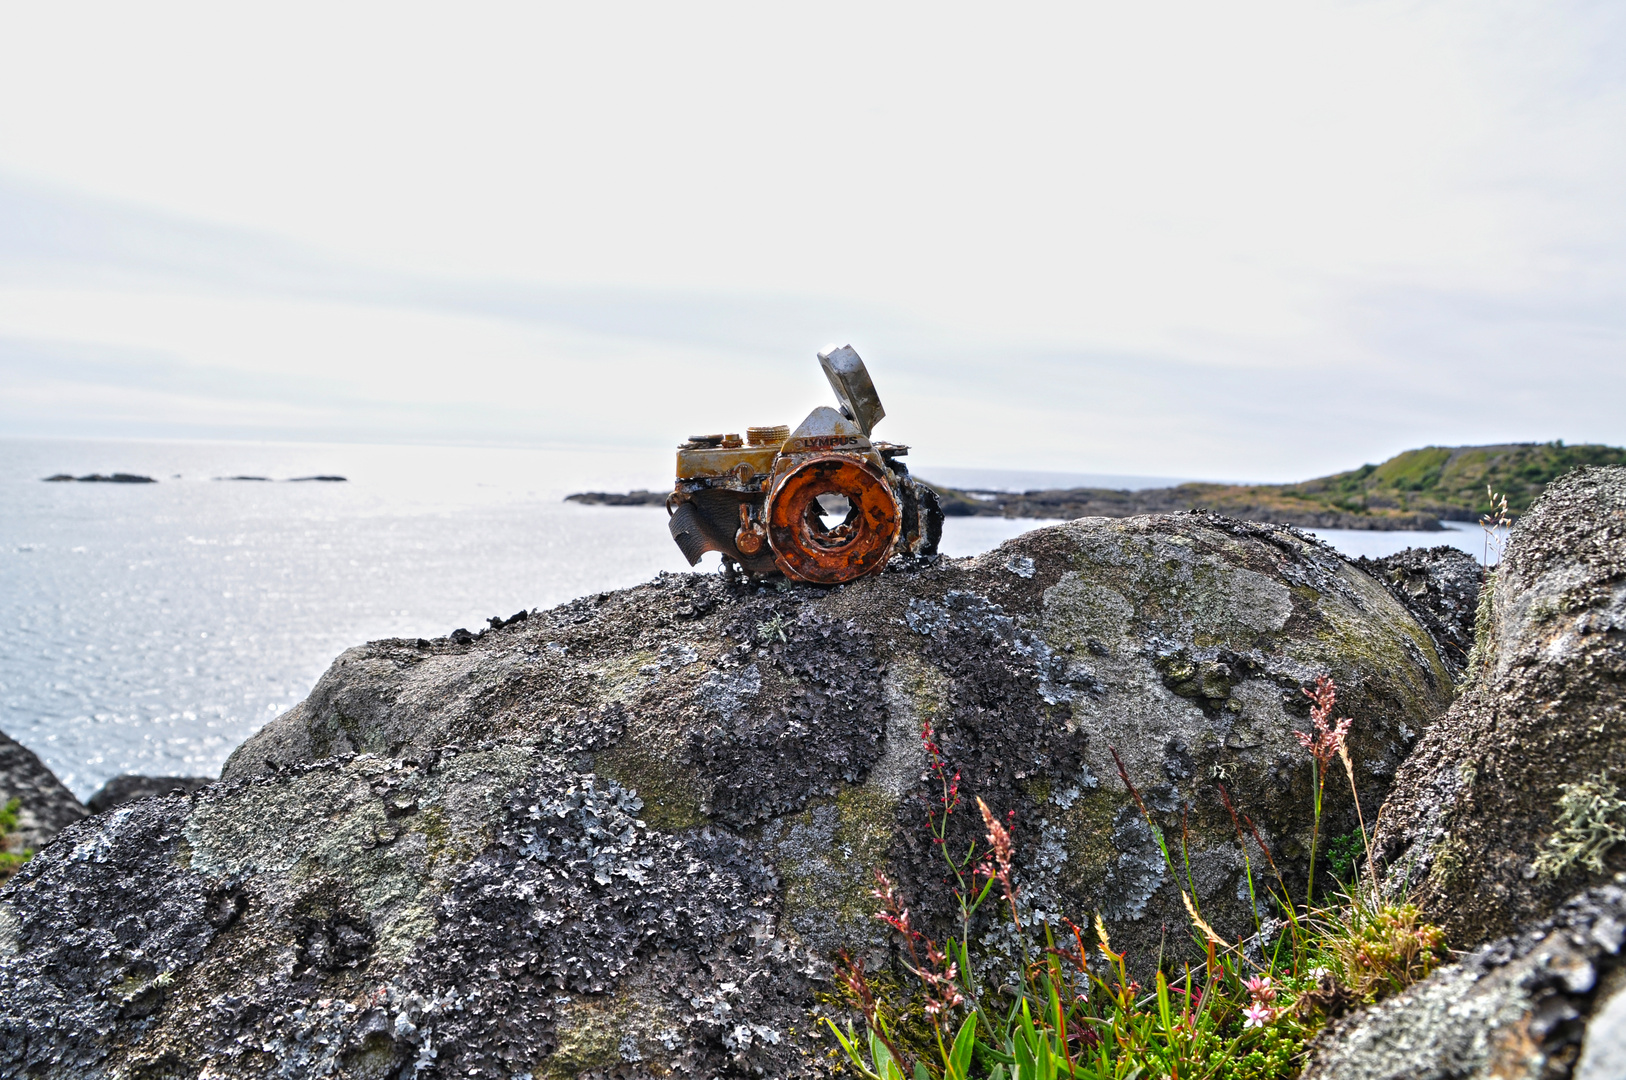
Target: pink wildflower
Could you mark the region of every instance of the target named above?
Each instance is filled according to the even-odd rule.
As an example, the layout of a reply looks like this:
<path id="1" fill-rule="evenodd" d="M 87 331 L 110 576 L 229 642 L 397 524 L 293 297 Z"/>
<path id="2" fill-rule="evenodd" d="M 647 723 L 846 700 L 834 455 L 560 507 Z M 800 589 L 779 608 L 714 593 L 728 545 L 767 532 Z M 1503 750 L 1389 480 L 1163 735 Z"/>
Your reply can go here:
<path id="1" fill-rule="evenodd" d="M 1275 1000 L 1277 993 L 1269 976 L 1254 976 L 1247 980 L 1246 987 L 1256 1002 L 1267 1004 Z"/>
<path id="2" fill-rule="evenodd" d="M 1256 1002 L 1244 1011 L 1245 1020 L 1244 1028 L 1262 1027 L 1274 1019 L 1273 1010 L 1261 1003 Z"/>
<path id="3" fill-rule="evenodd" d="M 1313 701 L 1311 716 L 1315 734 L 1293 732 L 1303 746 L 1316 758 L 1322 768 L 1326 768 L 1343 745 L 1352 722 L 1351 718 L 1344 718 L 1328 723 L 1336 700 L 1336 685 L 1330 677 L 1324 675 L 1318 677 L 1315 691 L 1306 689 L 1302 692 Z"/>
<path id="4" fill-rule="evenodd" d="M 893 884 L 882 871 L 876 871 L 877 888 L 871 893 L 882 902 L 882 909 L 873 916 L 891 927 L 902 937 L 911 961 L 902 965 L 921 980 L 926 990 L 926 999 L 923 1008 L 927 1015 L 934 1017 L 964 1003 L 964 998 L 959 989 L 957 965 L 939 948 L 936 942 L 912 926 L 910 912 L 902 903 Z"/>

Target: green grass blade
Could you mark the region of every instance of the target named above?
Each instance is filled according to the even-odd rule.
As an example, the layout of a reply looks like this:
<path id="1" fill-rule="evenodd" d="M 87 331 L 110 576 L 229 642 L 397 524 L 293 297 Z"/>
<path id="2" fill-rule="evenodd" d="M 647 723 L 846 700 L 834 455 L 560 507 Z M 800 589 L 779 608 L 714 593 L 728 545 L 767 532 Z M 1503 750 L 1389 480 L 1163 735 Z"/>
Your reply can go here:
<path id="1" fill-rule="evenodd" d="M 976 1041 L 977 1020 L 974 1014 L 967 1017 L 955 1038 L 948 1062 L 950 1080 L 969 1080 L 969 1072 Z"/>

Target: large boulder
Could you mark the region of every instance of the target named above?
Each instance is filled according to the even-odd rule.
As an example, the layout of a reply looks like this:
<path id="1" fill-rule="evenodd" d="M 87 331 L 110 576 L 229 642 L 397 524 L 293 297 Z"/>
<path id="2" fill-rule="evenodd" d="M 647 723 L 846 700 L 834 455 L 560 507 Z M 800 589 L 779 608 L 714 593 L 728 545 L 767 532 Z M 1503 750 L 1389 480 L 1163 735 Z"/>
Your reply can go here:
<path id="1" fill-rule="evenodd" d="M 1626 804 L 1617 785 L 1626 780 L 1626 467 L 1581 468 L 1554 482 L 1514 527 L 1506 552 L 1489 585 L 1467 688 L 1406 763 L 1381 816 L 1376 844 L 1394 886 L 1411 891 L 1456 947 L 1470 947 L 1546 917 L 1575 891 L 1626 867 Z"/>
<path id="2" fill-rule="evenodd" d="M 1252 929 L 1241 849 L 1215 786 L 1218 781 L 1254 819 L 1285 873 L 1302 881 L 1310 836 L 1310 762 L 1291 732 L 1306 726 L 1303 688 L 1325 673 L 1339 680 L 1363 801 L 1375 809 L 1410 747 L 1449 702 L 1452 684 L 1428 634 L 1380 584 L 1298 531 L 1186 514 L 1122 520 L 1087 519 L 1036 531 L 978 558 L 904 567 L 838 589 L 732 584 L 719 576 L 673 575 L 451 639 L 377 642 L 343 653 L 308 699 L 239 749 L 214 788 L 127 805 L 72 829 L 0 895 L 0 1070 L 45 1075 L 419 1076 L 822 1075 L 834 1063 L 811 1018 L 838 947 L 887 957 L 869 893 L 874 870 L 887 868 L 923 921 L 942 920 L 949 904 L 924 818 L 934 790 L 921 735 L 928 722 L 967 795 L 1015 815 L 1022 892 L 1031 915 L 1103 911 L 1115 942 L 1152 967 L 1169 926 L 1185 921 L 1177 886 L 1116 770 L 1113 748 L 1169 841 L 1187 836 L 1191 886 L 1222 933 Z M 1325 835 L 1355 826 L 1346 784 L 1330 788 Z M 992 963 L 1014 943 L 988 924 L 976 936 Z M 957 843 L 979 831 L 964 811 L 951 820 Z"/>
<path id="3" fill-rule="evenodd" d="M 10 838 L 13 848 L 37 850 L 54 838 L 62 829 L 86 816 L 88 810 L 33 752 L 0 731 L 0 807 L 15 798 L 19 802 L 17 828 Z"/>

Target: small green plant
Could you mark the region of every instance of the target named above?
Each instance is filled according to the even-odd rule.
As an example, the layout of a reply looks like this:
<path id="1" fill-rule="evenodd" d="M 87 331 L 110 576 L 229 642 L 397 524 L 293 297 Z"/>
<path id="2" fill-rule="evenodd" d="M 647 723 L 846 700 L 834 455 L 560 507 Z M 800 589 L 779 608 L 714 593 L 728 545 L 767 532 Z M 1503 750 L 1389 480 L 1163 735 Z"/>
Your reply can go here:
<path id="1" fill-rule="evenodd" d="M 1358 872 L 1359 860 L 1364 851 L 1366 839 L 1360 830 L 1353 830 L 1348 833 L 1331 839 L 1327 847 L 1327 864 L 1329 872 L 1338 881 L 1347 885 Z"/>
<path id="2" fill-rule="evenodd" d="M 1294 903 L 1257 828 L 1218 788 L 1242 848 L 1249 893 L 1286 919 L 1278 935 L 1229 942 L 1206 921 L 1179 866 L 1189 865 L 1183 828 L 1177 854 L 1153 819 L 1120 759 L 1119 774 L 1157 841 L 1174 882 L 1181 882 L 1195 959 L 1188 965 L 1161 958 L 1150 987 L 1131 978 L 1125 952 L 1114 950 L 1103 918 L 1024 926 L 1014 871 L 1013 816 L 1000 817 L 978 798 L 983 838 L 963 848 L 951 845 L 949 821 L 960 808 L 960 775 L 948 767 L 928 725 L 922 738 L 940 793 L 927 814 L 932 842 L 947 865 L 959 932 L 940 943 L 916 927 L 904 899 L 884 874 L 877 874 L 878 917 L 900 940 L 904 972 L 919 985 L 907 999 L 931 1030 L 928 1039 L 909 1032 L 904 1008 L 888 1003 L 860 961 L 844 958 L 836 971 L 847 1000 L 865 1018 L 865 1033 L 824 1018 L 852 1069 L 866 1080 L 1201 1080 L 1287 1080 L 1304 1066 L 1309 1042 L 1337 1008 L 1357 1000 L 1374 1001 L 1428 975 L 1445 957 L 1440 930 L 1424 922 L 1414 907 L 1382 901 L 1375 887 L 1362 888 L 1357 873 L 1330 907 Z M 1343 745 L 1351 720 L 1330 721 L 1337 687 L 1323 678 L 1313 693 L 1315 734 L 1302 737 L 1316 762 L 1316 808 L 1332 756 L 1342 756 L 1353 787 L 1353 772 Z M 978 972 L 968 944 L 989 919 L 1008 924 L 1021 948 L 1016 971 Z M 1350 872 L 1367 837 L 1363 827 L 1333 842 L 1331 861 Z M 1275 885 L 1255 880 L 1244 827 L 1273 870 Z"/>
<path id="3" fill-rule="evenodd" d="M 1377 904 L 1355 891 L 1350 892 L 1347 904 L 1318 916 L 1322 950 L 1342 985 L 1361 1001 L 1373 1001 L 1399 991 L 1428 976 L 1446 956 L 1441 930 L 1423 920 L 1414 904 Z"/>
<path id="4" fill-rule="evenodd" d="M 33 856 L 33 850 L 24 847 L 20 852 L 12 849 L 18 847 L 18 839 L 16 835 L 19 823 L 20 799 L 13 797 L 0 810 L 0 885 L 9 879 Z"/>
<path id="5" fill-rule="evenodd" d="M 765 642 L 769 641 L 776 637 L 782 642 L 789 643 L 785 632 L 786 624 L 783 615 L 776 611 L 770 619 L 758 624 L 757 629 L 759 639 Z"/>
<path id="6" fill-rule="evenodd" d="M 1485 567 L 1482 571 L 1482 578 L 1476 606 L 1473 642 L 1459 682 L 1459 688 L 1467 686 L 1480 674 L 1488 671 L 1492 665 L 1495 645 L 1494 638 L 1495 605 L 1494 600 L 1497 578 L 1497 570 Z"/>
<path id="7" fill-rule="evenodd" d="M 1311 756 L 1313 788 L 1313 826 L 1310 852 L 1306 902 L 1313 900 L 1319 832 L 1327 772 L 1333 757 L 1344 751 L 1345 739 L 1353 721 L 1349 718 L 1332 720 L 1331 715 L 1336 702 L 1336 685 L 1329 676 L 1318 677 L 1316 689 L 1302 691 L 1312 701 L 1311 716 L 1314 731 L 1310 733 L 1294 731 L 1294 735 Z M 1344 763 L 1348 769 L 1347 751 Z"/>
<path id="8" fill-rule="evenodd" d="M 1591 778 L 1574 784 L 1561 785 L 1557 829 L 1547 842 L 1534 863 L 1537 872 L 1546 877 L 1557 877 L 1575 865 L 1582 865 L 1593 873 L 1604 873 L 1604 857 L 1616 844 L 1626 841 L 1626 800 L 1620 799 L 1617 786 L 1608 779 L 1607 773 L 1601 773 Z"/>

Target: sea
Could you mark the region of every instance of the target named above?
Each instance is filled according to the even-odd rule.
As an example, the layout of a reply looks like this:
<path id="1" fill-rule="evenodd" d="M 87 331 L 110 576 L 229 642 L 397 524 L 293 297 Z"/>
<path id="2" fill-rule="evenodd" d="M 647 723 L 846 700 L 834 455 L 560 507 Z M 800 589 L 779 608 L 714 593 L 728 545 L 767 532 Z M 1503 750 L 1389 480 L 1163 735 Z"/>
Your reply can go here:
<path id="1" fill-rule="evenodd" d="M 372 639 L 443 636 L 455 628 L 480 629 L 487 620 L 691 569 L 670 540 L 662 508 L 587 506 L 563 501 L 573 491 L 659 490 L 670 485 L 671 452 L 660 450 L 0 438 L 0 729 L 33 751 L 82 799 L 118 773 L 213 777 L 236 745 L 304 697 L 340 651 Z M 916 474 L 946 484 L 1015 490 L 1057 486 L 1159 487 L 1173 478 L 917 467 Z M 1450 543 L 1480 555 L 1481 533 L 1460 526 L 1443 533 L 1320 531 L 1319 535 L 1349 555 L 1381 556 L 1408 547 Z M 976 555 L 1047 521 L 957 517 L 946 521 L 942 549 L 951 556 Z M 151 476 L 152 484 L 41 482 L 50 475 L 117 472 Z M 715 572 L 717 556 L 708 555 L 698 571 Z M 299 479 L 337 474 L 344 482 Z"/>

